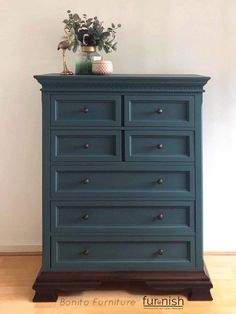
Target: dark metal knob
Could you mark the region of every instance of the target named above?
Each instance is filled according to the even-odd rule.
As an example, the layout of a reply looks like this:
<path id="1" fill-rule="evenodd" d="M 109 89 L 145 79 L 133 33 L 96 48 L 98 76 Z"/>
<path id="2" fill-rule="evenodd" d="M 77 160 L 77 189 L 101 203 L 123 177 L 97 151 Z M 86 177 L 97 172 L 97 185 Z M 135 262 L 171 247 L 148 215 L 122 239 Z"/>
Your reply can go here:
<path id="1" fill-rule="evenodd" d="M 83 220 L 88 220 L 89 216 L 88 214 L 84 214 L 82 217 Z"/>
<path id="2" fill-rule="evenodd" d="M 163 113 L 163 109 L 159 108 L 156 110 L 156 113 L 160 114 Z"/>
<path id="3" fill-rule="evenodd" d="M 160 220 L 163 220 L 164 219 L 164 215 L 165 214 L 161 213 L 156 217 Z"/>
<path id="4" fill-rule="evenodd" d="M 161 178 L 157 180 L 158 185 L 159 184 L 163 184 L 164 182 L 164 180 L 165 179 Z"/>
<path id="5" fill-rule="evenodd" d="M 157 144 L 157 149 L 162 149 L 163 148 L 163 144 Z"/>
<path id="6" fill-rule="evenodd" d="M 85 256 L 89 255 L 89 250 L 84 250 L 81 254 L 81 255 L 85 255 Z"/>
<path id="7" fill-rule="evenodd" d="M 86 149 L 89 148 L 89 144 L 85 144 L 82 146 Z"/>
<path id="8" fill-rule="evenodd" d="M 89 109 L 85 107 L 85 109 L 84 107 L 82 111 L 85 113 L 88 113 Z"/>
<path id="9" fill-rule="evenodd" d="M 158 255 L 163 255 L 164 254 L 164 250 L 163 249 L 159 249 L 157 252 Z"/>
<path id="10" fill-rule="evenodd" d="M 90 182 L 90 181 L 87 177 L 84 181 L 83 179 L 83 184 L 89 184 Z"/>

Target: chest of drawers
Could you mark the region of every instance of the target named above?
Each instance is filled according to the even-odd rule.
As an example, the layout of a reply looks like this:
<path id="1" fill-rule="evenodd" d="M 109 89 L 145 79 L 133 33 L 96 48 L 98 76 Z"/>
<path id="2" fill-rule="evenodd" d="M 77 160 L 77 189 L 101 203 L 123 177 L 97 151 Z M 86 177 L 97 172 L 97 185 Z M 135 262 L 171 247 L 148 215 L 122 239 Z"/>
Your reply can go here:
<path id="1" fill-rule="evenodd" d="M 201 143 L 201 111 L 203 87 L 209 78 L 196 75 L 137 75 L 81 76 L 39 75 L 35 77 L 42 84 L 43 130 L 43 248 L 42 267 L 33 287 L 36 293 L 33 301 L 55 301 L 60 291 L 71 289 L 83 290 L 105 287 L 110 284 L 120 287 L 121 283 L 127 290 L 140 285 L 147 289 L 158 292 L 173 290 L 187 294 L 190 300 L 211 300 L 210 289 L 212 285 L 204 266 L 202 248 L 202 188 Z"/>

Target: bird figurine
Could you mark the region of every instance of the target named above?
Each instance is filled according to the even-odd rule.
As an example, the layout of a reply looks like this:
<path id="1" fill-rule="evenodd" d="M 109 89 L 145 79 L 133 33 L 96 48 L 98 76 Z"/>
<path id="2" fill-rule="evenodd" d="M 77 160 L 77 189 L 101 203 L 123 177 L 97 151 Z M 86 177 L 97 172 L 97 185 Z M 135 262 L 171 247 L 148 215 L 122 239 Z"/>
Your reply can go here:
<path id="1" fill-rule="evenodd" d="M 63 75 L 71 75 L 74 73 L 68 69 L 65 58 L 65 54 L 66 50 L 70 48 L 72 46 L 73 40 L 73 35 L 71 34 L 71 30 L 66 26 L 64 29 L 66 35 L 64 40 L 59 43 L 57 49 L 58 50 L 62 49 L 63 63 L 63 71 L 60 73 Z"/>

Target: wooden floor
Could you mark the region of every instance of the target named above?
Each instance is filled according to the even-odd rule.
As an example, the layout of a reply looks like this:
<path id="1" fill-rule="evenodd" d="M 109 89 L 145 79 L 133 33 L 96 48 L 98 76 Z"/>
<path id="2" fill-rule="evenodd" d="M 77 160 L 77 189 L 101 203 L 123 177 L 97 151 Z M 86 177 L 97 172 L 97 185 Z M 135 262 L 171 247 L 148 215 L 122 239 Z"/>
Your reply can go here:
<path id="1" fill-rule="evenodd" d="M 33 296 L 33 291 L 31 287 L 40 266 L 40 256 L 0 256 L 0 314 L 25 314 L 32 313 L 36 314 L 79 313 L 83 314 L 118 313 L 126 314 L 127 313 L 169 313 L 213 314 L 236 314 L 236 256 L 209 256 L 205 256 L 205 261 L 209 271 L 214 286 L 212 293 L 214 301 L 210 302 L 193 302 L 187 301 L 184 297 L 184 304 L 183 309 L 143 309 L 142 295 L 134 295 L 121 291 L 96 291 L 84 292 L 81 294 L 68 294 L 59 297 L 57 303 L 34 303 L 31 301 Z M 116 306 L 111 304 L 118 299 L 127 304 Z M 94 305 L 93 302 L 100 302 L 100 305 Z M 109 301 L 111 305 L 106 305 L 106 300 Z"/>

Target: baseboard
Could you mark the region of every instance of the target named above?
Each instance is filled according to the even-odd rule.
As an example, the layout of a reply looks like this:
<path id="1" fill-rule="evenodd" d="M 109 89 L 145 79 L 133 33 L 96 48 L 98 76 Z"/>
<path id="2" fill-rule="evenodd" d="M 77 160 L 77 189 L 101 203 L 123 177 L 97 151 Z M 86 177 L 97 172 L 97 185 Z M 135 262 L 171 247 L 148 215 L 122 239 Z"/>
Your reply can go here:
<path id="1" fill-rule="evenodd" d="M 236 252 L 234 251 L 205 251 L 204 254 L 206 256 L 232 256 L 236 255 Z"/>
<path id="2" fill-rule="evenodd" d="M 20 245 L 12 246 L 14 245 L 2 246 L 0 244 L 0 255 L 25 255 L 41 255 L 42 253 L 42 246 L 40 245 Z M 236 255 L 236 251 L 205 251 L 204 254 L 206 256 L 232 256 Z"/>
<path id="3" fill-rule="evenodd" d="M 0 255 L 41 255 L 42 253 L 42 246 L 40 245 L 0 245 Z"/>

